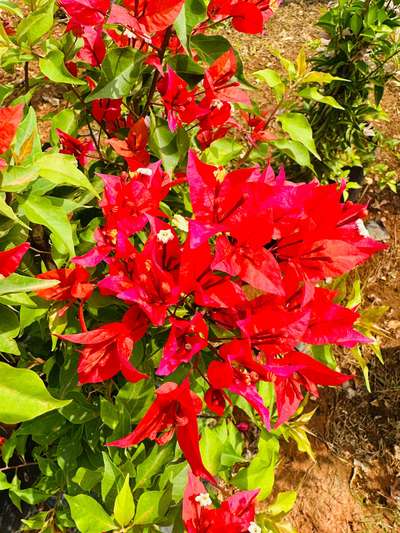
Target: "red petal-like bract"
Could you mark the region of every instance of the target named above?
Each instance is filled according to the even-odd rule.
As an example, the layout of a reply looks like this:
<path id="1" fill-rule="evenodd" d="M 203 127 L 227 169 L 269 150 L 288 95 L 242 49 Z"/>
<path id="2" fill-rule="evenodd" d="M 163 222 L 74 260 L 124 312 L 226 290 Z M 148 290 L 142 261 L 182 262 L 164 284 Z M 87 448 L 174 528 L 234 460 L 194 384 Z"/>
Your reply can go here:
<path id="1" fill-rule="evenodd" d="M 31 246 L 26 242 L 14 248 L 0 252 L 0 277 L 6 277 L 15 272 L 21 262 L 23 257 L 29 248 Z"/>
<path id="2" fill-rule="evenodd" d="M 124 448 L 138 444 L 147 438 L 154 440 L 162 445 L 170 440 L 174 432 L 176 432 L 178 443 L 192 470 L 195 474 L 215 484 L 213 476 L 206 469 L 202 461 L 199 448 L 199 435 L 197 423 L 197 418 L 202 406 L 200 398 L 190 390 L 189 382 L 186 378 L 179 387 L 176 383 L 167 382 L 157 389 L 155 400 L 134 431 L 122 439 L 107 444 Z"/>
<path id="3" fill-rule="evenodd" d="M 8 150 L 15 135 L 18 127 L 22 119 L 23 115 L 23 103 L 13 107 L 6 107 L 0 108 L 0 125 L 1 129 L 0 144 L 0 154 L 2 154 Z"/>
<path id="4" fill-rule="evenodd" d="M 148 377 L 133 367 L 129 360 L 135 343 L 142 338 L 148 328 L 148 320 L 138 308 L 132 307 L 124 316 L 122 322 L 109 323 L 94 330 L 78 334 L 60 335 L 60 339 L 75 343 L 85 345 L 80 354 L 80 358 L 78 366 L 79 383 L 93 383 L 102 382 L 111 378 L 120 371 L 128 381 L 135 382 Z"/>
<path id="5" fill-rule="evenodd" d="M 217 533 L 224 529 L 230 533 L 243 533 L 250 530 L 249 528 L 255 517 L 255 506 L 256 500 L 259 490 L 255 490 L 238 492 L 221 503 L 218 508 L 213 508 L 212 505 L 202 504 L 201 497 L 208 496 L 207 492 L 202 482 L 189 470 L 188 482 L 184 493 L 182 515 L 183 520 L 188 533 Z"/>
<path id="6" fill-rule="evenodd" d="M 185 0 L 124 0 L 124 4 L 133 14 L 146 29 L 150 34 L 167 28 L 172 25 L 179 14 L 181 10 Z"/>

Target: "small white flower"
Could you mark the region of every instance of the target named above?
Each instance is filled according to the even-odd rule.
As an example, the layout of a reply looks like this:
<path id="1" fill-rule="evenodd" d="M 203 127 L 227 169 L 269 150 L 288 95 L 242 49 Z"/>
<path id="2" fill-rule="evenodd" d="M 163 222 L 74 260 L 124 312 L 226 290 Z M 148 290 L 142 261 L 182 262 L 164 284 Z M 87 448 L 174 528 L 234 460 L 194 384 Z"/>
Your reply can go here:
<path id="1" fill-rule="evenodd" d="M 195 497 L 195 501 L 202 507 L 207 507 L 211 505 L 212 505 L 212 501 L 208 493 L 200 493 L 199 495 Z"/>
<path id="2" fill-rule="evenodd" d="M 136 37 L 136 35 L 131 31 L 127 29 L 125 29 L 125 32 L 124 30 L 123 35 L 129 38 L 130 39 L 135 39 Z"/>
<path id="3" fill-rule="evenodd" d="M 375 135 L 375 131 L 372 125 L 369 125 L 363 129 L 363 132 L 366 137 L 374 137 Z"/>
<path id="4" fill-rule="evenodd" d="M 262 530 L 260 526 L 259 526 L 254 522 L 250 522 L 250 524 L 248 530 L 249 533 L 262 533 Z"/>
<path id="5" fill-rule="evenodd" d="M 223 102 L 222 101 L 218 99 L 214 99 L 213 102 L 214 106 L 218 109 L 220 110 L 223 106 Z"/>
<path id="6" fill-rule="evenodd" d="M 152 176 L 152 170 L 148 168 L 138 168 L 137 171 L 137 173 L 147 176 Z"/>
<path id="7" fill-rule="evenodd" d="M 165 229 L 167 230 L 160 230 L 157 234 L 157 239 L 164 244 L 165 244 L 174 239 L 174 236 L 171 230 L 169 229 Z"/>
<path id="8" fill-rule="evenodd" d="M 172 219 L 172 225 L 181 230 L 187 233 L 189 230 L 189 224 L 187 220 L 181 215 L 179 214 L 175 214 Z"/>
<path id="9" fill-rule="evenodd" d="M 370 237 L 368 230 L 364 224 L 363 220 L 359 218 L 355 222 L 357 228 L 360 235 L 360 236 L 365 237 Z"/>

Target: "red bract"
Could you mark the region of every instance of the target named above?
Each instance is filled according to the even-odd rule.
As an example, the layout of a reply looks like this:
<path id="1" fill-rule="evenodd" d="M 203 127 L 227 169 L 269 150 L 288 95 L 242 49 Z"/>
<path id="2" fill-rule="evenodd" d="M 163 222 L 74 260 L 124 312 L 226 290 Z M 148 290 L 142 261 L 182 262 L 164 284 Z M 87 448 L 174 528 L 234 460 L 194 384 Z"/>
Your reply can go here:
<path id="1" fill-rule="evenodd" d="M 195 475 L 200 476 L 215 484 L 213 476 L 207 471 L 202 461 L 199 448 L 199 434 L 197 424 L 197 416 L 201 410 L 202 403 L 199 397 L 190 390 L 189 382 L 186 378 L 181 385 L 170 382 L 165 383 L 157 389 L 155 400 L 133 432 L 123 438 L 107 444 L 113 446 L 125 448 L 138 444 L 147 438 L 153 440 L 162 445 L 170 441 L 175 432 L 180 447 Z"/>
<path id="2" fill-rule="evenodd" d="M 0 277 L 6 277 L 15 272 L 21 262 L 23 257 L 29 248 L 30 244 L 26 242 L 16 247 L 0 252 Z"/>
<path id="3" fill-rule="evenodd" d="M 250 531 L 255 518 L 255 506 L 256 500 L 259 490 L 246 491 L 238 492 L 221 503 L 218 508 L 214 508 L 212 501 L 202 482 L 189 471 L 189 476 L 183 499 L 182 517 L 188 533 L 221 533 L 222 528 L 225 528 L 228 533 L 244 533 Z"/>
<path id="4" fill-rule="evenodd" d="M 177 127 L 184 123 L 188 124 L 207 112 L 195 103 L 195 91 L 187 91 L 187 82 L 180 78 L 172 68 L 168 65 L 166 73 L 160 81 L 157 86 L 163 100 L 167 114 L 168 124 L 171 131 L 176 131 Z"/>
<path id="5" fill-rule="evenodd" d="M 148 328 L 148 321 L 144 314 L 137 307 L 133 307 L 124 314 L 122 322 L 109 323 L 94 330 L 78 334 L 60 335 L 60 339 L 75 343 L 85 345 L 80 354 L 78 369 L 79 380 L 80 384 L 101 382 L 111 378 L 120 371 L 128 381 L 136 382 L 149 376 L 138 371 L 129 361 L 135 343 L 142 338 Z"/>
<path id="6" fill-rule="evenodd" d="M 318 398 L 318 390 L 317 385 L 332 386 L 337 386 L 353 378 L 352 377 L 335 372 L 306 354 L 294 351 L 289 353 L 280 359 L 274 359 L 271 365 L 272 370 L 275 375 L 274 383 L 278 417 L 275 427 L 277 427 L 288 420 L 297 410 L 303 398 L 302 388 L 304 388 L 314 396 Z"/>
<path id="7" fill-rule="evenodd" d="M 89 140 L 85 141 L 75 138 L 59 129 L 56 130 L 61 142 L 61 146 L 60 153 L 70 154 L 74 155 L 79 163 L 83 167 L 87 163 L 88 159 L 88 154 L 94 151 L 95 147 L 93 142 Z"/>
<path id="8" fill-rule="evenodd" d="M 130 171 L 135 171 L 139 168 L 143 167 L 147 167 L 150 161 L 150 155 L 146 148 L 148 143 L 148 128 L 144 118 L 140 118 L 137 122 L 133 124 L 129 131 L 126 141 L 114 138 L 108 141 L 118 155 L 120 155 L 126 159 Z"/>
<path id="9" fill-rule="evenodd" d="M 99 67 L 102 63 L 106 54 L 106 47 L 102 37 L 102 27 L 96 27 L 85 26 L 81 34 L 84 41 L 84 46 L 78 51 L 78 58 L 94 67 Z"/>
<path id="10" fill-rule="evenodd" d="M 137 19 L 140 24 L 142 24 L 149 33 L 153 33 L 158 31 L 163 30 L 172 25 L 175 20 L 178 16 L 184 3 L 184 0 L 164 0 L 161 2 L 158 0 L 124 0 L 124 4 Z"/>
<path id="11" fill-rule="evenodd" d="M 215 60 L 211 66 L 207 68 L 204 74 L 204 84 L 206 95 L 202 104 L 205 108 L 214 100 L 225 101 L 229 103 L 236 102 L 251 105 L 251 102 L 246 92 L 238 88 L 240 84 L 231 80 L 237 71 L 237 61 L 233 50 L 230 49 Z"/>
<path id="12" fill-rule="evenodd" d="M 65 10 L 74 22 L 83 25 L 92 26 L 103 23 L 111 4 L 110 0 L 60 0 L 60 4 Z"/>
<path id="13" fill-rule="evenodd" d="M 72 270 L 67 268 L 51 270 L 37 276 L 40 279 L 47 279 L 60 281 L 58 285 L 47 289 L 43 289 L 36 292 L 37 296 L 49 301 L 65 301 L 67 303 L 63 310 L 64 311 L 77 300 L 83 302 L 89 299 L 94 289 L 94 284 L 89 282 L 89 273 L 83 267 L 78 266 Z"/>
<path id="14" fill-rule="evenodd" d="M 198 353 L 207 346 L 208 328 L 201 314 L 196 313 L 191 320 L 182 320 L 171 318 L 170 321 L 172 325 L 168 339 L 163 350 L 163 355 L 159 366 L 156 372 L 159 375 L 167 375 L 171 373 L 182 363 L 188 362 Z"/>
<path id="15" fill-rule="evenodd" d="M 0 108 L 0 122 L 2 133 L 1 131 L 0 146 L 0 154 L 2 154 L 8 150 L 15 135 L 18 127 L 22 119 L 23 115 L 23 103 L 13 107 L 6 107 Z"/>
<path id="16" fill-rule="evenodd" d="M 269 0 L 251 0 L 247 1 L 237 0 L 211 0 L 208 7 L 208 14 L 211 19 L 215 21 L 224 20 L 228 18 L 232 18 L 232 25 L 238 31 L 250 34 L 262 33 L 264 24 L 270 17 L 272 12 L 269 6 Z"/>

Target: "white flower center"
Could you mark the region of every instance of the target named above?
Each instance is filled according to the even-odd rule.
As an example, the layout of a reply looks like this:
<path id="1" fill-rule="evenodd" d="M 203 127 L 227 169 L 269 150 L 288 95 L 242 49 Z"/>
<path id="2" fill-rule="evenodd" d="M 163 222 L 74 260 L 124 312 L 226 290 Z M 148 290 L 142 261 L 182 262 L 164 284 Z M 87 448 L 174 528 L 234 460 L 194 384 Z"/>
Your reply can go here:
<path id="1" fill-rule="evenodd" d="M 262 531 L 261 527 L 256 524 L 256 523 L 252 521 L 249 526 L 248 528 L 248 532 L 251 533 L 262 533 Z"/>
<path id="2" fill-rule="evenodd" d="M 199 495 L 195 497 L 195 501 L 202 507 L 207 507 L 211 505 L 212 505 L 212 501 L 208 493 L 200 493 Z"/>
<path id="3" fill-rule="evenodd" d="M 187 233 L 189 230 L 189 226 L 188 222 L 182 215 L 176 214 L 175 214 L 172 219 L 172 225 L 183 231 Z"/>
<path id="4" fill-rule="evenodd" d="M 137 171 L 137 173 L 148 176 L 151 176 L 152 174 L 152 170 L 148 168 L 138 168 Z"/>
<path id="5" fill-rule="evenodd" d="M 359 218 L 355 222 L 357 228 L 360 235 L 360 236 L 365 237 L 370 237 L 369 233 L 365 225 L 364 224 L 363 220 Z"/>
<path id="6" fill-rule="evenodd" d="M 174 236 L 171 230 L 169 229 L 165 229 L 167 230 L 160 230 L 157 234 L 157 239 L 164 244 L 165 244 L 174 239 Z"/>

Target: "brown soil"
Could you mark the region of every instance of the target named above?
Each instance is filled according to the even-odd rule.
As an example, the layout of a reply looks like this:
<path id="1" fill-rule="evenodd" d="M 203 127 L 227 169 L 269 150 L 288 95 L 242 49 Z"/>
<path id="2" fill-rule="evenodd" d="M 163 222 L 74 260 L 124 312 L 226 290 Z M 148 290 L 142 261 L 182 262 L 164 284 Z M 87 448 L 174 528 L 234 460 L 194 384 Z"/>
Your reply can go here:
<path id="1" fill-rule="evenodd" d="M 283 458 L 278 469 L 276 491 L 297 489 L 298 495 L 297 503 L 289 516 L 291 523 L 299 533 L 379 533 L 400 531 L 400 315 L 400 243 L 400 197 L 387 189 L 380 191 L 375 180 L 371 178 L 361 192 L 362 201 L 369 204 L 370 219 L 381 222 L 390 236 L 388 250 L 375 257 L 365 266 L 359 269 L 363 293 L 363 307 L 376 306 L 387 306 L 388 310 L 380 324 L 384 331 L 381 337 L 384 366 L 366 348 L 362 353 L 370 364 L 371 394 L 367 390 L 360 371 L 351 355 L 343 352 L 337 354 L 340 366 L 358 374 L 354 384 L 346 388 L 324 390 L 314 406 L 319 408 L 309 424 L 313 434 L 310 438 L 316 458 L 315 462 L 299 451 L 293 442 L 283 445 Z M 250 72 L 270 66 L 279 68 L 277 61 L 269 52 L 270 47 L 276 48 L 288 58 L 295 59 L 300 49 L 321 34 L 315 23 L 328 4 L 321 1 L 294 0 L 282 6 L 271 21 L 264 37 L 245 36 L 231 32 L 229 37 L 238 47 Z M 399 107 L 399 87 L 390 83 L 384 95 L 383 106 L 390 119 L 377 125 L 388 137 L 400 138 Z M 387 164 L 400 175 L 400 158 L 391 152 L 382 150 L 378 155 L 378 160 Z M 267 93 L 259 97 L 268 104 L 271 100 Z"/>

